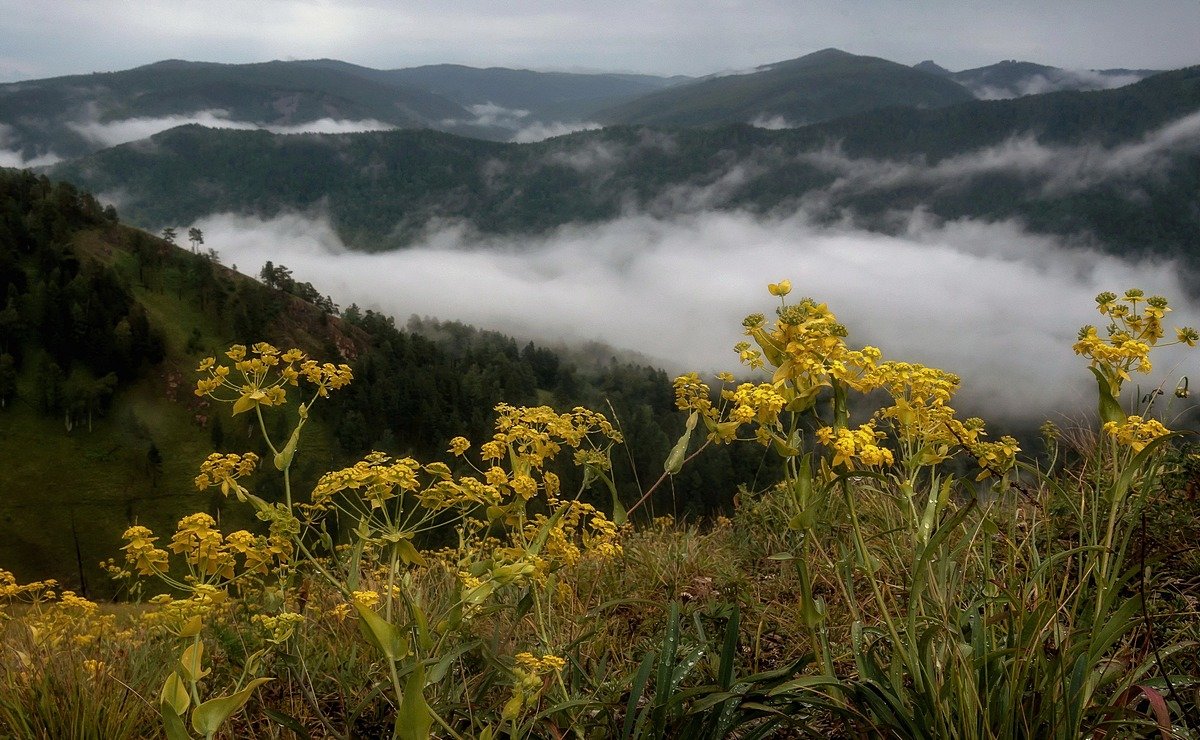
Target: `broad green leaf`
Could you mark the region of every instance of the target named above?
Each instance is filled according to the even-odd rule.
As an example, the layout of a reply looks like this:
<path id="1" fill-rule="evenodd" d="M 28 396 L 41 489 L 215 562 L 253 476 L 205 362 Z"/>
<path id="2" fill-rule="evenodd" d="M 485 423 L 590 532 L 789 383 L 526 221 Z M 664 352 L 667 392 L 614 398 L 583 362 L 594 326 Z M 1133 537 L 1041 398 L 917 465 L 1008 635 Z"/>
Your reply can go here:
<path id="1" fill-rule="evenodd" d="M 611 476 L 601 469 L 597 474 L 609 490 L 612 501 L 612 520 L 618 527 L 623 525 L 627 519 L 626 511 L 619 499 L 615 484 Z"/>
<path id="2" fill-rule="evenodd" d="M 248 395 L 242 395 L 234 403 L 232 407 L 232 415 L 234 416 L 253 409 L 258 404 L 258 400 Z"/>
<path id="3" fill-rule="evenodd" d="M 409 674 L 405 684 L 404 694 L 397 714 L 394 735 L 401 740 L 424 740 L 428 738 L 433 718 L 423 693 L 425 683 L 423 665 L 418 663 Z"/>
<path id="4" fill-rule="evenodd" d="M 305 419 L 301 418 L 290 436 L 289 440 L 283 450 L 274 456 L 274 464 L 277 470 L 283 471 L 290 466 L 296 450 Z"/>
<path id="5" fill-rule="evenodd" d="M 179 631 L 179 636 L 187 638 L 196 636 L 202 630 L 203 624 L 201 616 L 198 615 L 191 618 Z"/>
<path id="6" fill-rule="evenodd" d="M 428 563 L 415 547 L 409 539 L 401 539 L 394 544 L 398 554 L 404 563 L 423 567 Z"/>
<path id="7" fill-rule="evenodd" d="M 211 699 L 197 706 L 192 713 L 191 724 L 195 731 L 207 737 L 216 733 L 222 723 L 243 706 L 257 687 L 275 679 L 263 677 L 252 680 L 241 690 L 231 695 Z"/>
<path id="8" fill-rule="evenodd" d="M 172 671 L 164 683 L 159 696 L 160 704 L 171 707 L 175 714 L 181 717 L 185 714 L 190 705 L 191 701 L 187 688 L 177 672 Z"/>
<path id="9" fill-rule="evenodd" d="M 168 704 L 161 704 L 159 710 L 167 740 L 191 740 L 191 737 L 181 716 Z"/>
<path id="10" fill-rule="evenodd" d="M 1118 401 L 1112 394 L 1108 382 L 1099 369 L 1089 368 L 1096 378 L 1098 383 L 1099 407 L 1099 416 L 1103 423 L 1112 422 L 1120 424 L 1126 420 L 1126 416 Z"/>
<path id="11" fill-rule="evenodd" d="M 209 674 L 209 670 L 202 668 L 203 654 L 203 643 L 196 641 L 184 650 L 179 661 L 183 678 L 190 683 L 194 683 Z"/>
<path id="12" fill-rule="evenodd" d="M 544 522 L 527 550 L 530 555 L 535 556 L 539 554 L 547 539 L 551 530 L 555 528 L 564 515 L 568 507 L 564 506 L 560 506 L 556 512 Z"/>
<path id="13" fill-rule="evenodd" d="M 409 641 L 400 629 L 385 620 L 368 607 L 356 601 L 354 605 L 360 616 L 360 629 L 366 639 L 382 653 L 388 660 L 395 661 L 404 657 L 409 654 L 410 648 Z"/>

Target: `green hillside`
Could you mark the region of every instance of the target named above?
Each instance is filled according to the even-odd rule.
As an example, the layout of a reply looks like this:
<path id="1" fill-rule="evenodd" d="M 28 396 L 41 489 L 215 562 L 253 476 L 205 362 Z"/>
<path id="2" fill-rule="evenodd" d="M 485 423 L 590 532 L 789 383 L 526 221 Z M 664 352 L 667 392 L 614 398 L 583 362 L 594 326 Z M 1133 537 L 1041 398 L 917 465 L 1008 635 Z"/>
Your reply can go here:
<path id="1" fill-rule="evenodd" d="M 940 107 L 970 100 L 974 96 L 953 81 L 880 58 L 854 55 L 834 49 L 827 49 L 800 58 L 763 66 L 750 73 L 714 76 L 654 93 L 598 113 L 599 121 L 614 124 L 639 124 L 661 126 L 690 126 L 746 123 L 761 118 L 781 117 L 794 125 L 807 124 L 890 106 Z"/>
<path id="2" fill-rule="evenodd" d="M 240 527 L 256 525 L 217 494 L 196 494 L 192 481 L 202 460 L 212 451 L 268 453 L 243 417 L 234 417 L 192 394 L 199 360 L 235 344 L 268 341 L 281 347 L 299 347 L 320 360 L 350 363 L 356 378 L 332 405 L 318 407 L 306 432 L 303 463 L 295 473 L 302 491 L 322 472 L 352 462 L 373 449 L 437 460 L 452 436 L 490 437 L 497 402 L 570 408 L 582 404 L 612 410 L 634 453 L 614 466 L 615 480 L 632 496 L 638 480 L 653 481 L 682 426 L 663 370 L 609 359 L 589 365 L 538 346 L 456 323 L 423 322 L 416 332 L 397 327 L 391 318 L 352 306 L 340 311 L 310 284 L 293 281 L 285 265 L 265 265 L 262 275 L 270 287 L 222 266 L 209 255 L 197 254 L 121 224 L 90 195 L 31 173 L 0 169 L 0 366 L 0 564 L 23 579 L 55 577 L 68 586 L 104 594 L 109 586 L 97 563 L 117 553 L 120 533 L 132 522 L 169 530 L 182 515 L 201 509 Z M 648 509 L 677 514 L 706 512 L 726 505 L 737 475 L 759 469 L 761 453 L 720 449 L 699 461 Z M 282 434 L 294 409 L 268 417 L 268 427 Z M 278 484 L 262 483 L 260 492 L 279 496 Z M 573 468 L 563 471 L 564 484 L 579 483 Z"/>

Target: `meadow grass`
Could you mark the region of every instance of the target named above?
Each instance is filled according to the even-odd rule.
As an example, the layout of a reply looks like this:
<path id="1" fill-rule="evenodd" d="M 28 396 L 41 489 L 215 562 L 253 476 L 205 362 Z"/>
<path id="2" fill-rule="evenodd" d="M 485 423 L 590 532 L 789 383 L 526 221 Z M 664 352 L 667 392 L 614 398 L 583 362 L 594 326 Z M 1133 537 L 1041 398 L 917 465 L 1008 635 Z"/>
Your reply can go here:
<path id="1" fill-rule="evenodd" d="M 760 444 L 780 461 L 780 481 L 762 490 L 739 489 L 733 516 L 697 523 L 639 519 L 644 492 L 618 492 L 610 469 L 621 434 L 601 413 L 497 405 L 495 435 L 487 440 L 448 439 L 452 465 L 374 454 L 309 486 L 297 483 L 299 460 L 322 447 L 308 444 L 308 410 L 351 381 L 353 370 L 261 343 L 203 361 L 195 393 L 229 409 L 262 439 L 256 452 L 210 454 L 198 465 L 197 500 L 216 501 L 221 521 L 195 506 L 167 536 L 141 524 L 126 527 L 105 568 L 136 604 L 103 607 L 49 583 L 25 583 L 0 571 L 4 648 L 0 663 L 0 732 L 20 737 L 450 737 L 510 738 L 793 737 L 1010 738 L 1197 737 L 1197 570 L 1187 537 L 1198 529 L 1196 446 L 1159 423 L 1143 399 L 1124 400 L 1121 386 L 1164 340 L 1165 301 L 1136 291 L 1096 299 L 1112 328 L 1105 339 L 1085 326 L 1075 348 L 1096 374 L 1099 422 L 1086 428 L 1044 430 L 1045 456 L 1022 458 L 1015 439 L 989 436 L 981 419 L 959 419 L 950 404 L 959 380 L 945 371 L 884 359 L 877 348 L 850 348 L 845 330 L 823 303 L 790 300 L 787 281 L 769 286 L 779 303 L 775 320 L 748 316 L 741 360 L 770 379 L 744 383 L 722 373 L 717 391 L 692 373 L 675 380 L 676 405 L 688 416 L 687 431 L 663 464 L 668 479 L 709 444 Z M 579 491 L 562 490 L 562 464 L 581 468 Z M 856 394 L 884 401 L 867 419 L 849 399 Z M 1193 345 L 1196 332 L 1180 329 L 1175 341 Z"/>

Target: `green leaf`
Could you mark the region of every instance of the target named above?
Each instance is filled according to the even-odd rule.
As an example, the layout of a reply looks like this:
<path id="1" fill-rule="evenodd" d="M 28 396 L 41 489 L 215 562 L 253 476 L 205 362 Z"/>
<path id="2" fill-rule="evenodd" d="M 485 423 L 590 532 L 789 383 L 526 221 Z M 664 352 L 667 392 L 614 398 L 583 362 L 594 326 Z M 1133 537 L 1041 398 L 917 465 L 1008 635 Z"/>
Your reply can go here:
<path id="1" fill-rule="evenodd" d="M 530 555 L 534 556 L 538 555 L 545 543 L 551 530 L 555 528 L 564 515 L 568 507 L 566 506 L 560 506 L 556 512 L 550 517 L 546 521 L 541 527 L 527 550 Z"/>
<path id="2" fill-rule="evenodd" d="M 409 674 L 405 684 L 404 695 L 397 714 L 394 731 L 395 736 L 401 740 L 424 740 L 429 737 L 429 733 L 433 720 L 431 712 L 423 693 L 425 683 L 423 666 L 419 662 Z"/>
<path id="3" fill-rule="evenodd" d="M 251 681 L 241 690 L 231 695 L 211 699 L 199 705 L 193 710 L 191 722 L 194 730 L 202 735 L 208 737 L 215 733 L 224 721 L 243 706 L 257 687 L 275 679 L 269 678 L 259 678 Z"/>
<path id="4" fill-rule="evenodd" d="M 164 683 L 159 696 L 160 704 L 171 708 L 177 716 L 182 717 L 190 706 L 191 700 L 187 688 L 177 672 L 172 671 Z"/>
<path id="5" fill-rule="evenodd" d="M 181 716 L 168 704 L 160 704 L 159 710 L 164 728 L 164 732 L 168 740 L 191 740 L 191 737 Z"/>
<path id="6" fill-rule="evenodd" d="M 1119 424 L 1123 423 L 1127 417 L 1116 398 L 1112 394 L 1107 380 L 1098 368 L 1089 368 L 1096 378 L 1098 383 L 1099 407 L 1099 415 L 1102 423 L 1113 422 Z"/>
<path id="7" fill-rule="evenodd" d="M 232 415 L 234 416 L 253 409 L 258 404 L 258 400 L 248 395 L 243 395 L 236 400 L 232 407 Z"/>
<path id="8" fill-rule="evenodd" d="M 190 683 L 194 683 L 209 674 L 209 670 L 202 668 L 203 654 L 203 643 L 196 641 L 184 650 L 179 661 L 183 678 Z"/>
<path id="9" fill-rule="evenodd" d="M 771 435 L 774 450 L 782 457 L 791 457 L 799 454 L 799 450 L 790 444 L 776 433 Z"/>
<path id="10" fill-rule="evenodd" d="M 718 683 L 722 689 L 729 690 L 732 686 L 733 673 L 737 650 L 740 622 L 740 611 L 735 603 L 727 624 L 725 638 L 723 643 L 718 672 Z"/>
<path id="11" fill-rule="evenodd" d="M 410 651 L 409 641 L 400 629 L 385 620 L 368 607 L 356 601 L 354 605 L 360 616 L 360 630 L 369 643 L 376 647 L 389 661 L 396 661 L 408 655 Z"/>
<path id="12" fill-rule="evenodd" d="M 179 636 L 186 638 L 193 637 L 201 632 L 203 625 L 202 618 L 198 615 L 191 618 L 179 631 Z"/>
<path id="13" fill-rule="evenodd" d="M 394 545 L 401 560 L 405 563 L 422 567 L 426 565 L 427 563 L 423 556 L 417 550 L 410 540 L 406 539 L 400 539 Z"/>
<path id="14" fill-rule="evenodd" d="M 283 471 L 290 466 L 296 450 L 300 436 L 301 430 L 305 422 L 305 418 L 301 418 L 291 434 L 289 440 L 283 450 L 274 456 L 274 464 L 277 470 Z"/>
<path id="15" fill-rule="evenodd" d="M 262 710 L 266 717 L 293 732 L 298 740 L 311 740 L 311 735 L 301 722 L 296 718 L 292 716 L 264 706 Z"/>

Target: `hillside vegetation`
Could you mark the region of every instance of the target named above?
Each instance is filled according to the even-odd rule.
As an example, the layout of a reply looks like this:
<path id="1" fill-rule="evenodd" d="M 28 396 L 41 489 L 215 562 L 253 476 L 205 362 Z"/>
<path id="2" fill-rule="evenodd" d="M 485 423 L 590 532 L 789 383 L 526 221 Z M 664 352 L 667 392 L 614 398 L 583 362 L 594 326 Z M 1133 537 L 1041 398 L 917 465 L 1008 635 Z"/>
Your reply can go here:
<path id="1" fill-rule="evenodd" d="M 193 394 L 189 377 L 201 357 L 229 344 L 265 336 L 278 343 L 305 347 L 353 366 L 359 380 L 343 394 L 339 406 L 315 411 L 298 480 L 311 484 L 317 472 L 374 450 L 434 457 L 444 455 L 446 438 L 460 432 L 483 436 L 491 426 L 490 410 L 497 402 L 610 405 L 628 438 L 639 441 L 637 453 L 618 466 L 617 481 L 652 478 L 681 424 L 674 414 L 667 378 L 661 370 L 616 361 L 583 365 L 536 345 L 454 323 L 425 322 L 417 334 L 398 327 L 390 317 L 348 306 L 341 319 L 327 312 L 333 304 L 308 284 L 297 284 L 284 266 L 270 266 L 270 288 L 224 267 L 207 254 L 197 254 L 116 222 L 113 209 L 103 210 L 91 195 L 28 173 L 0 170 L 0 383 L 0 563 L 24 579 L 51 578 L 93 594 L 112 591 L 96 564 L 113 552 L 115 532 L 134 522 L 158 528 L 172 523 L 196 505 L 191 489 L 197 463 L 212 449 L 263 448 L 247 436 L 247 427 Z M 725 506 L 739 470 L 758 465 L 758 458 L 721 451 L 649 502 L 652 510 L 678 514 L 707 512 Z M 213 496 L 203 504 L 210 513 L 244 525 L 251 522 Z"/>
<path id="2" fill-rule="evenodd" d="M 108 608 L 48 581 L 26 582 L 0 570 L 0 616 L 7 649 L 0 657 L 0 732 L 26 737 L 271 737 L 514 738 L 611 737 L 1059 738 L 1194 735 L 1198 684 L 1196 598 L 1197 448 L 1158 420 L 1188 401 L 1187 385 L 1162 394 L 1131 392 L 1133 374 L 1147 371 L 1159 347 L 1200 342 L 1195 329 L 1170 326 L 1168 299 L 1134 289 L 1095 297 L 1101 326 L 1082 327 L 1073 349 L 1096 380 L 1098 418 L 1067 429 L 1045 425 L 1042 461 L 1029 460 L 1016 441 L 954 411 L 958 376 L 858 346 L 827 304 L 801 297 L 783 280 L 768 287 L 775 313 L 746 316 L 740 363 L 771 373 L 769 383 L 685 374 L 669 385 L 685 429 L 662 460 L 660 482 L 676 479 L 709 448 L 750 447 L 782 468 L 776 483 L 744 470 L 732 513 L 701 527 L 642 517 L 646 494 L 613 478 L 626 438 L 605 414 L 588 409 L 496 404 L 491 428 L 479 436 L 451 436 L 444 460 L 372 452 L 305 485 L 299 474 L 317 413 L 360 382 L 360 370 L 264 342 L 234 345 L 201 361 L 190 375 L 196 396 L 246 422 L 252 433 L 196 465 L 191 512 L 171 527 L 126 526 L 105 568 L 135 604 Z M 212 500 L 261 520 L 248 530 L 202 510 Z"/>

